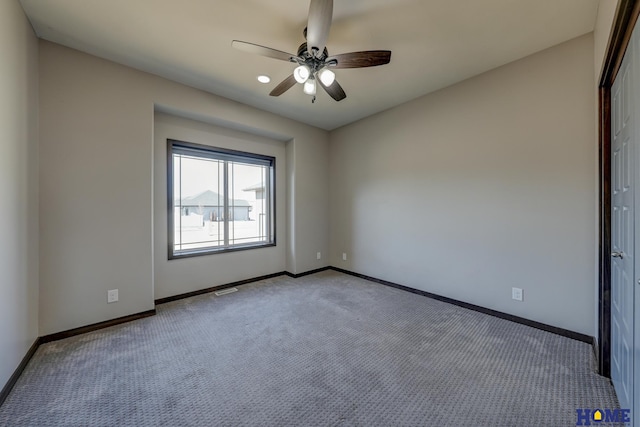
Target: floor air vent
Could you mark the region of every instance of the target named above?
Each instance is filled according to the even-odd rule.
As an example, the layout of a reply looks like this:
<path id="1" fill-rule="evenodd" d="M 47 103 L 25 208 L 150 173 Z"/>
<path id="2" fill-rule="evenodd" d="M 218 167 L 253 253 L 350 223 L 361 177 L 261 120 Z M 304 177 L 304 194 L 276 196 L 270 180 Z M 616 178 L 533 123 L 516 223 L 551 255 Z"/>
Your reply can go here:
<path id="1" fill-rule="evenodd" d="M 234 288 L 229 288 L 214 292 L 214 293 L 216 296 L 220 296 L 228 294 L 235 292 L 239 291 L 238 290 L 237 288 L 233 287 Z"/>

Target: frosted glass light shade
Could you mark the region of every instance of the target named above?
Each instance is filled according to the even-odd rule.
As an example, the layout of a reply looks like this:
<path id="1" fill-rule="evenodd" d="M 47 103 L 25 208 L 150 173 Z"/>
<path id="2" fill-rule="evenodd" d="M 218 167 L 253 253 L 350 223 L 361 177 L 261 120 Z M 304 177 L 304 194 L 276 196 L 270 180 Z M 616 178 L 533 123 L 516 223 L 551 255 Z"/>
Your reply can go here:
<path id="1" fill-rule="evenodd" d="M 294 69 L 294 73 L 293 73 L 295 80 L 299 83 L 305 83 L 308 79 L 310 75 L 310 71 L 308 67 L 304 65 L 302 65 Z"/>
<path id="2" fill-rule="evenodd" d="M 304 87 L 303 90 L 305 94 L 311 95 L 315 95 L 316 93 L 316 84 L 314 79 L 309 79 L 304 83 Z"/>
<path id="3" fill-rule="evenodd" d="M 318 76 L 321 81 L 324 85 L 328 87 L 329 86 L 335 81 L 335 73 L 328 69 L 324 68 L 318 74 Z"/>

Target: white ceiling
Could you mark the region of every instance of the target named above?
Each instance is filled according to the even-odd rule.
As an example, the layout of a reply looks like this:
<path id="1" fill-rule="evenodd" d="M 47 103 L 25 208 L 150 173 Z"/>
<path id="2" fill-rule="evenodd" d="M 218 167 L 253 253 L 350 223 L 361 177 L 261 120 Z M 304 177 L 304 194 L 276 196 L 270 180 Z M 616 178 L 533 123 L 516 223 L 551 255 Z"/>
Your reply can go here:
<path id="1" fill-rule="evenodd" d="M 39 37 L 223 96 L 309 124 L 330 130 L 392 107 L 528 55 L 592 31 L 595 23 L 598 0 L 334 0 L 333 22 L 327 45 L 330 54 L 377 49 L 392 50 L 391 64 L 373 68 L 336 70 L 337 78 L 348 97 L 339 103 L 320 90 L 315 105 L 298 84 L 280 97 L 269 97 L 268 92 L 293 71 L 295 64 L 248 54 L 231 48 L 231 41 L 236 39 L 259 44 L 295 54 L 303 40 L 302 31 L 306 24 L 309 2 L 304 0 L 21 0 L 22 5 Z M 273 79 L 270 84 L 262 85 L 255 79 L 258 74 L 267 74 Z"/>

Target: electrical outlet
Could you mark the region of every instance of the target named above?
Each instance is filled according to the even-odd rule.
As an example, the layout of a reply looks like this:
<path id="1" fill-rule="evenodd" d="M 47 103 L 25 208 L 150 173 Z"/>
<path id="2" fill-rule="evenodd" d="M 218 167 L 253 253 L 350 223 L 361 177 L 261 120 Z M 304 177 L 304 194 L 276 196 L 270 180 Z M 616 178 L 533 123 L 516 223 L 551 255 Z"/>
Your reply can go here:
<path id="1" fill-rule="evenodd" d="M 320 260 L 321 258 L 321 252 L 317 252 L 317 260 Z"/>
<path id="2" fill-rule="evenodd" d="M 115 290 L 108 290 L 107 295 L 107 303 L 113 303 L 118 301 L 119 300 L 118 289 L 113 289 Z"/>
<path id="3" fill-rule="evenodd" d="M 347 260 L 347 255 L 348 254 L 344 253 L 342 255 L 342 260 L 345 261 Z"/>
<path id="4" fill-rule="evenodd" d="M 518 301 L 523 301 L 523 289 L 514 287 L 512 289 L 512 299 Z"/>

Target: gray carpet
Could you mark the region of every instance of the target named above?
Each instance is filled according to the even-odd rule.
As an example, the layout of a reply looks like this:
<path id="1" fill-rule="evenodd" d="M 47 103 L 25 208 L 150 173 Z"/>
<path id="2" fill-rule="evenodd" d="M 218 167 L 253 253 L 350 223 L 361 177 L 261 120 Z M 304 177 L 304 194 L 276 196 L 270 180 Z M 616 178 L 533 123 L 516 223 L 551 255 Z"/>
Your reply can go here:
<path id="1" fill-rule="evenodd" d="M 618 404 L 608 380 L 597 375 L 590 345 L 332 271 L 296 279 L 280 277 L 240 287 L 236 293 L 219 297 L 209 294 L 160 305 L 156 316 L 41 346 L 0 410 L 0 426 L 535 426 L 575 426 L 577 408 L 618 408 Z"/>

